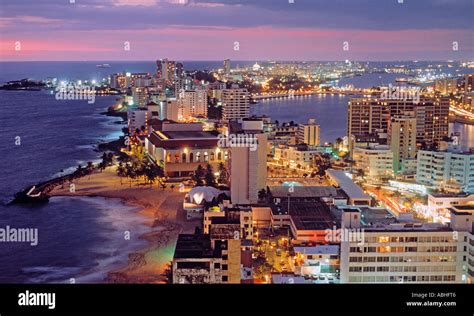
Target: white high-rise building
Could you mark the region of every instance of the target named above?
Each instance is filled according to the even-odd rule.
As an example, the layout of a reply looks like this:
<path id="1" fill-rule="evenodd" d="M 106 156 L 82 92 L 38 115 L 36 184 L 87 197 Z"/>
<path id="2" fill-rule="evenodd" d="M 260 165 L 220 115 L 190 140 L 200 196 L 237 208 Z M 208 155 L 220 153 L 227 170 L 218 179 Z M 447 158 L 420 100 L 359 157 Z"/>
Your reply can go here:
<path id="1" fill-rule="evenodd" d="M 229 144 L 230 150 L 230 169 L 231 203 L 237 205 L 258 203 L 258 191 L 266 188 L 267 170 L 266 160 L 267 154 L 267 135 L 262 132 L 264 123 L 260 120 L 253 120 L 247 119 L 239 123 L 235 121 L 230 121 L 229 137 L 239 137 L 240 141 L 237 141 L 233 144 Z"/>
<path id="2" fill-rule="evenodd" d="M 431 151 L 419 150 L 417 158 L 417 163 L 416 180 L 420 183 L 439 190 L 445 190 L 451 192 L 459 192 L 474 193 L 474 152 L 437 151 Z"/>

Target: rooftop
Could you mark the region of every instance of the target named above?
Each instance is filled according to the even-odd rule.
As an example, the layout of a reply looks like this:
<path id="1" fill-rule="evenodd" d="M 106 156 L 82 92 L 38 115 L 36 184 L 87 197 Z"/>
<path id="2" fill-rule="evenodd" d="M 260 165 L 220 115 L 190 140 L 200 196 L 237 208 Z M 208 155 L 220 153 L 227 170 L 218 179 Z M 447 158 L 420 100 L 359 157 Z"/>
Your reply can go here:
<path id="1" fill-rule="evenodd" d="M 211 247 L 211 243 L 208 235 L 194 234 L 179 234 L 174 255 L 174 259 L 195 258 L 210 258 L 215 257 L 213 249 Z"/>
<path id="2" fill-rule="evenodd" d="M 370 200 L 372 198 L 368 194 L 364 193 L 365 192 L 346 175 L 345 171 L 341 170 L 330 169 L 326 171 L 329 177 L 333 179 L 346 194 L 352 199 L 366 199 Z"/>
<path id="3" fill-rule="evenodd" d="M 326 245 L 322 246 L 302 247 L 296 246 L 298 247 L 294 247 L 294 251 L 298 253 L 313 255 L 316 254 L 339 254 L 339 246 L 335 245 Z"/>
<path id="4" fill-rule="evenodd" d="M 317 197 L 335 197 L 340 195 L 335 187 L 331 186 L 293 186 L 292 192 L 288 192 L 290 187 L 277 186 L 273 186 L 268 188 L 274 198 L 283 197 L 287 198 L 289 194 L 291 198 L 292 197 L 310 198 Z"/>

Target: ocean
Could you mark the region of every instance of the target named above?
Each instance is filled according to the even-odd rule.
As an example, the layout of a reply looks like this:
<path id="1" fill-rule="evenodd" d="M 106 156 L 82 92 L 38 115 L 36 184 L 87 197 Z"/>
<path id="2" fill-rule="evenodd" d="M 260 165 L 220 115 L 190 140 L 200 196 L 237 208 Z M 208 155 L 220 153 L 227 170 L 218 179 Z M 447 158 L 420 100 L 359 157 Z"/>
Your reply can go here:
<path id="1" fill-rule="evenodd" d="M 123 125 L 116 123 L 121 120 L 100 114 L 116 101 L 114 96 L 96 97 L 96 103 L 90 104 L 85 101 L 62 101 L 45 91 L 0 91 L 0 151 L 2 155 L 0 190 L 0 229 L 10 226 L 16 228 L 38 228 L 39 242 L 37 246 L 21 243 L 10 243 L 0 242 L 0 283 L 68 283 L 72 277 L 77 282 L 101 282 L 110 269 L 126 265 L 128 253 L 146 244 L 137 237 L 148 229 L 143 224 L 144 218 L 137 214 L 137 208 L 124 204 L 120 200 L 100 198 L 77 198 L 53 197 L 48 204 L 37 206 L 6 206 L 16 192 L 32 184 L 49 179 L 59 174 L 72 171 L 80 164 L 84 166 L 90 161 L 97 161 L 100 154 L 93 150 L 97 144 L 120 137 Z M 334 95 L 264 101 L 251 107 L 252 114 L 260 115 L 265 114 L 281 122 L 292 120 L 300 124 L 313 117 L 321 124 L 321 141 L 333 141 L 338 137 L 346 135 L 347 97 Z M 97 80 L 119 71 L 144 72 L 154 72 L 155 62 L 110 62 L 111 68 L 97 68 L 96 64 L 107 62 L 36 62 L 12 63 L 0 62 L 0 83 L 23 78 L 40 79 L 55 77 L 61 80 Z M 389 79 L 378 74 L 353 78 L 357 87 L 372 86 Z M 221 67 L 222 61 L 210 62 L 183 62 L 186 69 L 209 69 Z M 451 127 L 464 134 L 474 148 L 474 127 L 458 124 Z M 131 241 L 125 241 L 123 235 L 125 230 L 131 231 Z M 253 63 L 241 62 L 241 66 Z M 345 79 L 344 84 L 352 82 Z"/>

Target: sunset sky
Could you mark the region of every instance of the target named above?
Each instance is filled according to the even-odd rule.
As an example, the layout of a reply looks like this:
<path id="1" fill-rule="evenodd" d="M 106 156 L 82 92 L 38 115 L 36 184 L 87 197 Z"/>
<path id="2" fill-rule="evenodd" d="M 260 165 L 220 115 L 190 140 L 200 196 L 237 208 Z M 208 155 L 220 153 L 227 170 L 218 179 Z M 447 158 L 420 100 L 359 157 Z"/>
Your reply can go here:
<path id="1" fill-rule="evenodd" d="M 472 60 L 474 56 L 474 0 L 403 0 L 403 4 L 396 0 L 294 0 L 294 4 L 285 0 L 9 0 L 0 0 L 0 60 L 152 60 L 165 57 L 178 60 L 220 60 L 226 58 L 237 60 L 411 60 Z M 130 50 L 125 50 L 126 42 L 130 42 Z M 453 50 L 453 42 L 457 42 L 458 50 Z M 343 50 L 344 42 L 348 43 L 348 50 Z M 234 50 L 236 41 L 240 50 Z"/>

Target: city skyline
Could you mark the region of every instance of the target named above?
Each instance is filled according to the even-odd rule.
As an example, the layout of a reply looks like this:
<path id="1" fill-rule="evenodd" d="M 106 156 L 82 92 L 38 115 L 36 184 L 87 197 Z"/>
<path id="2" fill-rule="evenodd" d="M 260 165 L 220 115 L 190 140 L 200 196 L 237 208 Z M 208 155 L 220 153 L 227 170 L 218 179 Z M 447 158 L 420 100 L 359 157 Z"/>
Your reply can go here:
<path id="1" fill-rule="evenodd" d="M 148 0 L 125 1 L 119 0 L 65 0 L 61 1 L 48 1 L 44 3 L 5 1 L 0 19 L 0 28 L 4 35 L 0 42 L 0 57 L 1 61 L 138 60 L 154 60 L 157 55 L 179 60 L 219 60 L 226 58 L 237 60 L 317 60 L 322 61 L 339 60 L 390 61 L 399 60 L 467 60 L 473 58 L 472 26 L 470 22 L 471 1 L 390 1 L 379 3 L 369 0 L 355 3 L 342 1 L 331 3 L 301 0 L 287 1 L 261 1 L 257 2 L 238 0 L 172 0 L 168 1 Z"/>

